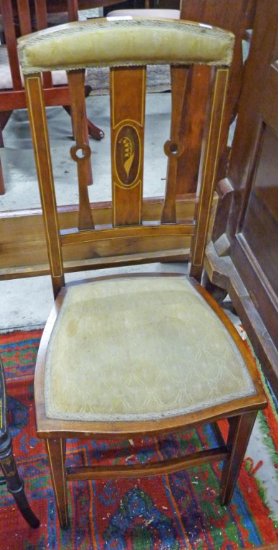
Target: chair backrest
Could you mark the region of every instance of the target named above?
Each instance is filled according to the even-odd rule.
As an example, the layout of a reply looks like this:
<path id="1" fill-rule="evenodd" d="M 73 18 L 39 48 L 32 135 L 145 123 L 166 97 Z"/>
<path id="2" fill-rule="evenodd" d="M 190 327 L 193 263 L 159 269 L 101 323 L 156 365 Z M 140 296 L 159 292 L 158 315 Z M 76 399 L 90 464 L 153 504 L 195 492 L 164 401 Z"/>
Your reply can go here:
<path id="1" fill-rule="evenodd" d="M 46 232 L 53 285 L 55 295 L 64 283 L 63 259 L 66 247 L 91 244 L 91 250 L 97 255 L 95 246 L 107 247 L 108 253 L 118 263 L 121 257 L 124 263 L 141 262 L 176 256 L 183 250 L 187 239 L 192 241 L 191 262 L 191 274 L 199 278 L 201 274 L 206 241 L 209 226 L 228 73 L 228 67 L 231 62 L 234 38 L 231 33 L 213 27 L 181 21 L 135 20 L 94 20 L 83 23 L 73 23 L 34 34 L 19 41 L 19 51 L 25 83 Z M 60 230 L 57 211 L 46 117 L 40 73 L 56 69 L 67 69 L 76 142 L 71 148 L 71 156 L 77 165 L 79 193 L 80 200 L 77 227 Z M 82 120 L 85 116 L 83 95 L 84 69 L 90 66 L 110 66 L 112 197 L 111 218 L 107 221 L 94 219 L 94 209 L 89 201 L 86 176 L 91 152 L 84 139 Z M 165 195 L 156 214 L 146 210 L 143 188 L 145 97 L 146 91 L 145 82 L 146 64 L 170 64 L 177 83 L 181 74 L 183 85 L 173 90 L 170 138 L 164 142 L 164 151 L 168 158 Z M 176 187 L 177 162 L 182 151 L 182 138 L 186 127 L 195 124 L 186 115 L 194 94 L 204 95 L 192 73 L 196 64 L 206 65 L 208 70 L 208 89 L 207 114 L 204 126 L 200 168 L 197 178 L 197 200 L 195 213 L 189 218 L 185 212 L 181 212 Z M 177 97 L 180 108 L 176 109 Z"/>

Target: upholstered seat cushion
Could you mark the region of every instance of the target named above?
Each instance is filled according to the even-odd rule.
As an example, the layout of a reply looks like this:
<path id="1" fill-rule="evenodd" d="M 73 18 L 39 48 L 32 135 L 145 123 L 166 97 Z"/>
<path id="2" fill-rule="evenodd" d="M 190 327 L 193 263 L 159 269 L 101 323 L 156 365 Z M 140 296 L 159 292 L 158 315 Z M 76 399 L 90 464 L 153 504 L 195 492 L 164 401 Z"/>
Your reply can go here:
<path id="1" fill-rule="evenodd" d="M 254 387 L 241 355 L 231 337 L 217 316 L 185 277 L 156 277 L 128 277 L 83 284 L 69 288 L 52 334 L 46 364 L 46 392 L 47 416 L 55 418 L 93 420 L 134 420 L 150 418 L 160 418 L 197 410 L 236 398 L 253 394 Z"/>

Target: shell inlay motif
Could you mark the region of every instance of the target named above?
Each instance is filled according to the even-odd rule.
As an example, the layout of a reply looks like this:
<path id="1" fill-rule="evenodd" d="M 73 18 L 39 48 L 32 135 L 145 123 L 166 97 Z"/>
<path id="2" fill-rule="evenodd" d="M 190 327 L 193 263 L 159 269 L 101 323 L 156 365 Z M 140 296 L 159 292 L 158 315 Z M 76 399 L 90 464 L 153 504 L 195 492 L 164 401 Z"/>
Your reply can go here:
<path id="1" fill-rule="evenodd" d="M 139 137 L 136 128 L 130 125 L 124 125 L 118 131 L 115 142 L 116 146 L 115 167 L 117 175 L 118 181 L 125 186 L 131 186 L 135 181 L 138 175 L 140 155 L 139 152 Z"/>

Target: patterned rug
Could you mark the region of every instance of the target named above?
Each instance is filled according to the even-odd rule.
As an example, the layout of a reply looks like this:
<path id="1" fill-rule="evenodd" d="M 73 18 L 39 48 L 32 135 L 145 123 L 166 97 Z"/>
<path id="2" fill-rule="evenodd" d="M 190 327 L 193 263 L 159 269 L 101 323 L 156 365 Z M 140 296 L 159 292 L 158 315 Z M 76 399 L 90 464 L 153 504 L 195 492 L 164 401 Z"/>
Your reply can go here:
<path id="1" fill-rule="evenodd" d="M 44 445 L 36 438 L 34 418 L 33 391 L 33 372 L 41 331 L 37 330 L 29 332 L 16 332 L 0 335 L 0 353 L 3 359 L 7 379 L 9 420 L 14 444 L 14 453 L 21 473 L 25 481 L 26 492 L 33 509 L 40 519 L 42 525 L 36 531 L 29 528 L 18 512 L 11 496 L 7 493 L 5 485 L 0 485 L 0 549 L 11 550 L 77 549 L 82 550 L 148 550 L 221 549 L 250 548 L 263 546 L 269 548 L 276 543 L 275 504 L 268 488 L 276 486 L 276 454 L 277 436 L 275 404 L 269 391 L 269 408 L 259 414 L 253 439 L 230 507 L 222 507 L 219 503 L 219 481 L 221 470 L 221 464 L 206 465 L 173 475 L 133 480 L 125 480 L 102 482 L 75 482 L 69 485 L 69 498 L 71 529 L 62 532 L 59 527 Z M 108 441 L 89 443 L 85 441 L 78 445 L 75 440 L 71 440 L 68 447 L 71 462 L 77 463 L 92 461 L 114 463 L 142 463 L 185 451 L 189 452 L 216 443 L 213 431 L 209 426 L 201 430 L 188 432 L 177 437 L 162 437 L 155 440 L 149 438 L 129 440 L 116 445 L 118 450 Z"/>

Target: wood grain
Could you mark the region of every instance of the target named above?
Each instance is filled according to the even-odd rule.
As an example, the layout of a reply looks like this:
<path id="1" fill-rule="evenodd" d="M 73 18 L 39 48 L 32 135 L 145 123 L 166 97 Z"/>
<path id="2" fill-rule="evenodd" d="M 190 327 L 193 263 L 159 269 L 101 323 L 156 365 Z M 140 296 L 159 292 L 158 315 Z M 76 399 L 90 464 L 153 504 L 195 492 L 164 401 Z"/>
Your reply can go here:
<path id="1" fill-rule="evenodd" d="M 257 2 L 254 23 L 254 30 L 239 103 L 238 117 L 227 175 L 230 188 L 229 202 L 224 210 L 220 209 L 217 216 L 218 232 L 215 236 L 213 245 L 216 252 L 221 238 L 227 240 L 227 265 L 230 260 L 231 270 L 227 272 L 225 262 L 219 263 L 218 254 L 210 254 L 207 263 L 214 279 L 224 283 L 230 290 L 231 299 L 239 314 L 257 355 L 261 361 L 262 367 L 276 394 L 278 390 L 277 373 L 278 369 L 277 334 L 278 330 L 277 263 L 278 246 L 277 231 L 278 220 L 277 205 L 278 184 L 277 167 L 278 134 L 277 125 L 278 78 L 277 53 L 277 20 L 278 4 L 275 0 L 267 1 Z M 235 273 L 246 289 L 246 295 L 242 293 L 236 281 Z"/>

